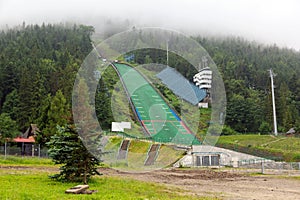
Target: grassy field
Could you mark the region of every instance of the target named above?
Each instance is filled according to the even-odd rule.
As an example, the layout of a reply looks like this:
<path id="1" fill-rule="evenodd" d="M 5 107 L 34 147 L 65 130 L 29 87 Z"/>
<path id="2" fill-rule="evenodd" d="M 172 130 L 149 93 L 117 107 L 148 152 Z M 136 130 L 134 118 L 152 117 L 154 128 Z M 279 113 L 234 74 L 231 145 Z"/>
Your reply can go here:
<path id="1" fill-rule="evenodd" d="M 57 172 L 55 171 L 59 168 L 53 169 L 53 165 L 49 159 L 40 159 L 40 162 L 36 161 L 39 159 L 23 158 L 16 158 L 10 157 L 5 160 L 2 156 L 0 159 L 0 199 L 22 200 L 31 199 L 112 199 L 200 199 L 193 196 L 185 195 L 186 191 L 180 189 L 159 184 L 134 180 L 129 178 L 117 177 L 100 176 L 93 178 L 89 184 L 91 190 L 98 190 L 98 192 L 91 195 L 79 195 L 65 194 L 64 191 L 69 188 L 77 184 L 75 183 L 62 183 L 49 179 L 48 176 Z M 45 166 L 43 167 L 35 167 L 36 164 Z M 23 163 L 18 166 L 19 160 Z M 204 198 L 201 199 L 215 199 L 213 198 Z"/>
<path id="2" fill-rule="evenodd" d="M 40 166 L 55 167 L 54 164 L 51 159 L 46 158 L 30 157 L 26 157 L 10 156 L 6 156 L 0 155 L 0 165 L 19 166 Z"/>
<path id="3" fill-rule="evenodd" d="M 183 150 L 179 150 L 175 151 L 172 147 L 173 146 L 165 145 L 161 145 L 157 159 L 157 163 L 162 163 L 166 166 L 168 166 L 172 164 L 176 161 L 180 159 L 184 155 L 185 151 Z"/>
<path id="4" fill-rule="evenodd" d="M 287 161 L 292 162 L 300 162 L 300 138 L 290 137 L 286 137 L 280 136 L 276 137 L 269 135 L 233 135 L 231 136 L 222 136 L 219 138 L 217 146 L 221 146 L 235 150 L 241 151 L 246 153 L 255 154 L 259 156 L 267 157 L 271 158 L 274 157 L 275 159 Z"/>

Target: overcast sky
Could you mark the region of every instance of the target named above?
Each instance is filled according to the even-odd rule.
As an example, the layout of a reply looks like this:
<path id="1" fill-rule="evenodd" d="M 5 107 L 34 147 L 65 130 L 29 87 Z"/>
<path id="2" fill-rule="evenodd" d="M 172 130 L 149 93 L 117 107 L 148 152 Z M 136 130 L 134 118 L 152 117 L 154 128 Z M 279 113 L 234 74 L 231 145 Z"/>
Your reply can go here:
<path id="1" fill-rule="evenodd" d="M 173 29 L 188 33 L 194 33 L 230 36 L 242 36 L 249 40 L 255 40 L 262 43 L 271 44 L 275 43 L 280 46 L 294 48 L 300 51 L 300 1 L 296 0 L 105 0 L 85 0 L 81 1 L 73 0 L 0 0 L 0 27 L 19 25 L 24 21 L 28 24 L 45 22 L 50 23 L 68 22 L 72 21 L 94 25 L 101 23 L 104 17 L 107 19 L 128 20 L 132 21 L 138 26 L 159 26 Z"/>

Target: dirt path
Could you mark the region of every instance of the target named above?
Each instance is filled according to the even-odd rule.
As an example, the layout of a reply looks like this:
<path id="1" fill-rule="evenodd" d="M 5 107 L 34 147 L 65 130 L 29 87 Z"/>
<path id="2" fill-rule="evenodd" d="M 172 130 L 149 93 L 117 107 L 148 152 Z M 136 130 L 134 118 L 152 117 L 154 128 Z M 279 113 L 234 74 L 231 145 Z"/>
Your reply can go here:
<path id="1" fill-rule="evenodd" d="M 193 194 L 199 196 L 211 196 L 229 200 L 273 200 L 278 199 L 293 200 L 300 199 L 300 180 L 297 180 L 289 178 L 276 178 L 268 176 L 260 177 L 247 176 L 236 173 L 208 170 L 186 170 L 174 169 L 162 170 L 145 173 L 133 173 L 121 172 L 110 169 L 101 169 L 105 176 L 119 176 L 132 178 L 138 180 L 150 182 L 154 182 L 168 185 L 178 187 L 185 190 L 189 194 Z"/>

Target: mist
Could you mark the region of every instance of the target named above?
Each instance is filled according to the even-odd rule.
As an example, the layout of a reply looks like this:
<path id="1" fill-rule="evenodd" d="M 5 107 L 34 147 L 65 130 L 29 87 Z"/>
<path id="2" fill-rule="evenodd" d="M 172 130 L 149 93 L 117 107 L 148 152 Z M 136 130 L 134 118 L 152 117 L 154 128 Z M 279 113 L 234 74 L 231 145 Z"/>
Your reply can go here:
<path id="1" fill-rule="evenodd" d="M 262 1 L 256 0 L 190 0 L 183 1 L 177 0 L 147 0 L 141 1 L 137 0 L 125 1 L 118 0 L 100 1 L 95 0 L 77 1 L 66 0 L 62 1 L 56 0 L 29 0 L 25 1 L 19 0 L 0 0 L 0 28 L 13 27 L 22 23 L 31 24 L 52 23 L 63 23 L 67 22 L 80 23 L 94 26 L 97 32 L 113 32 L 125 30 L 133 26 L 139 27 L 152 26 L 173 29 L 191 35 L 220 36 L 237 36 L 269 45 L 275 44 L 282 47 L 293 48 L 300 51 L 300 2 L 296 0 L 266 0 Z"/>

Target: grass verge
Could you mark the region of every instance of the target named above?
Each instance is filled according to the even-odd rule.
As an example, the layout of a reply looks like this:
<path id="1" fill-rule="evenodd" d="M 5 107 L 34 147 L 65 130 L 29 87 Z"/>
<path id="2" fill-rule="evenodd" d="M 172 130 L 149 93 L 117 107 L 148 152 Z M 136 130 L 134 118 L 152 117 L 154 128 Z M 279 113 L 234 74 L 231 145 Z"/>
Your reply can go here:
<path id="1" fill-rule="evenodd" d="M 21 166 L 46 166 L 51 167 L 49 166 L 54 166 L 54 164 L 51 159 L 47 158 L 30 157 L 26 156 L 27 157 L 15 156 L 6 156 L 0 155 L 0 165 Z"/>
<path id="2" fill-rule="evenodd" d="M 300 162 L 300 138 L 292 137 L 287 137 L 279 136 L 277 137 L 269 135 L 234 135 L 230 136 L 221 136 L 218 141 L 217 146 L 226 148 L 258 156 L 277 160 L 281 161 L 294 162 Z"/>
<path id="3" fill-rule="evenodd" d="M 81 195 L 65 194 L 64 191 L 69 188 L 77 184 L 75 183 L 63 183 L 52 180 L 47 177 L 54 172 L 47 172 L 33 167 L 24 169 L 16 168 L 0 168 L 0 195 L 1 199 L 13 200 L 36 199 L 58 199 L 62 200 L 67 199 L 190 199 L 188 200 L 197 199 L 215 199 L 217 198 L 205 197 L 198 197 L 190 195 L 186 195 L 186 191 L 174 187 L 153 183 L 139 181 L 124 177 L 114 177 L 100 176 L 93 178 L 89 184 L 90 189 L 97 190 L 99 191 L 91 195 Z"/>

